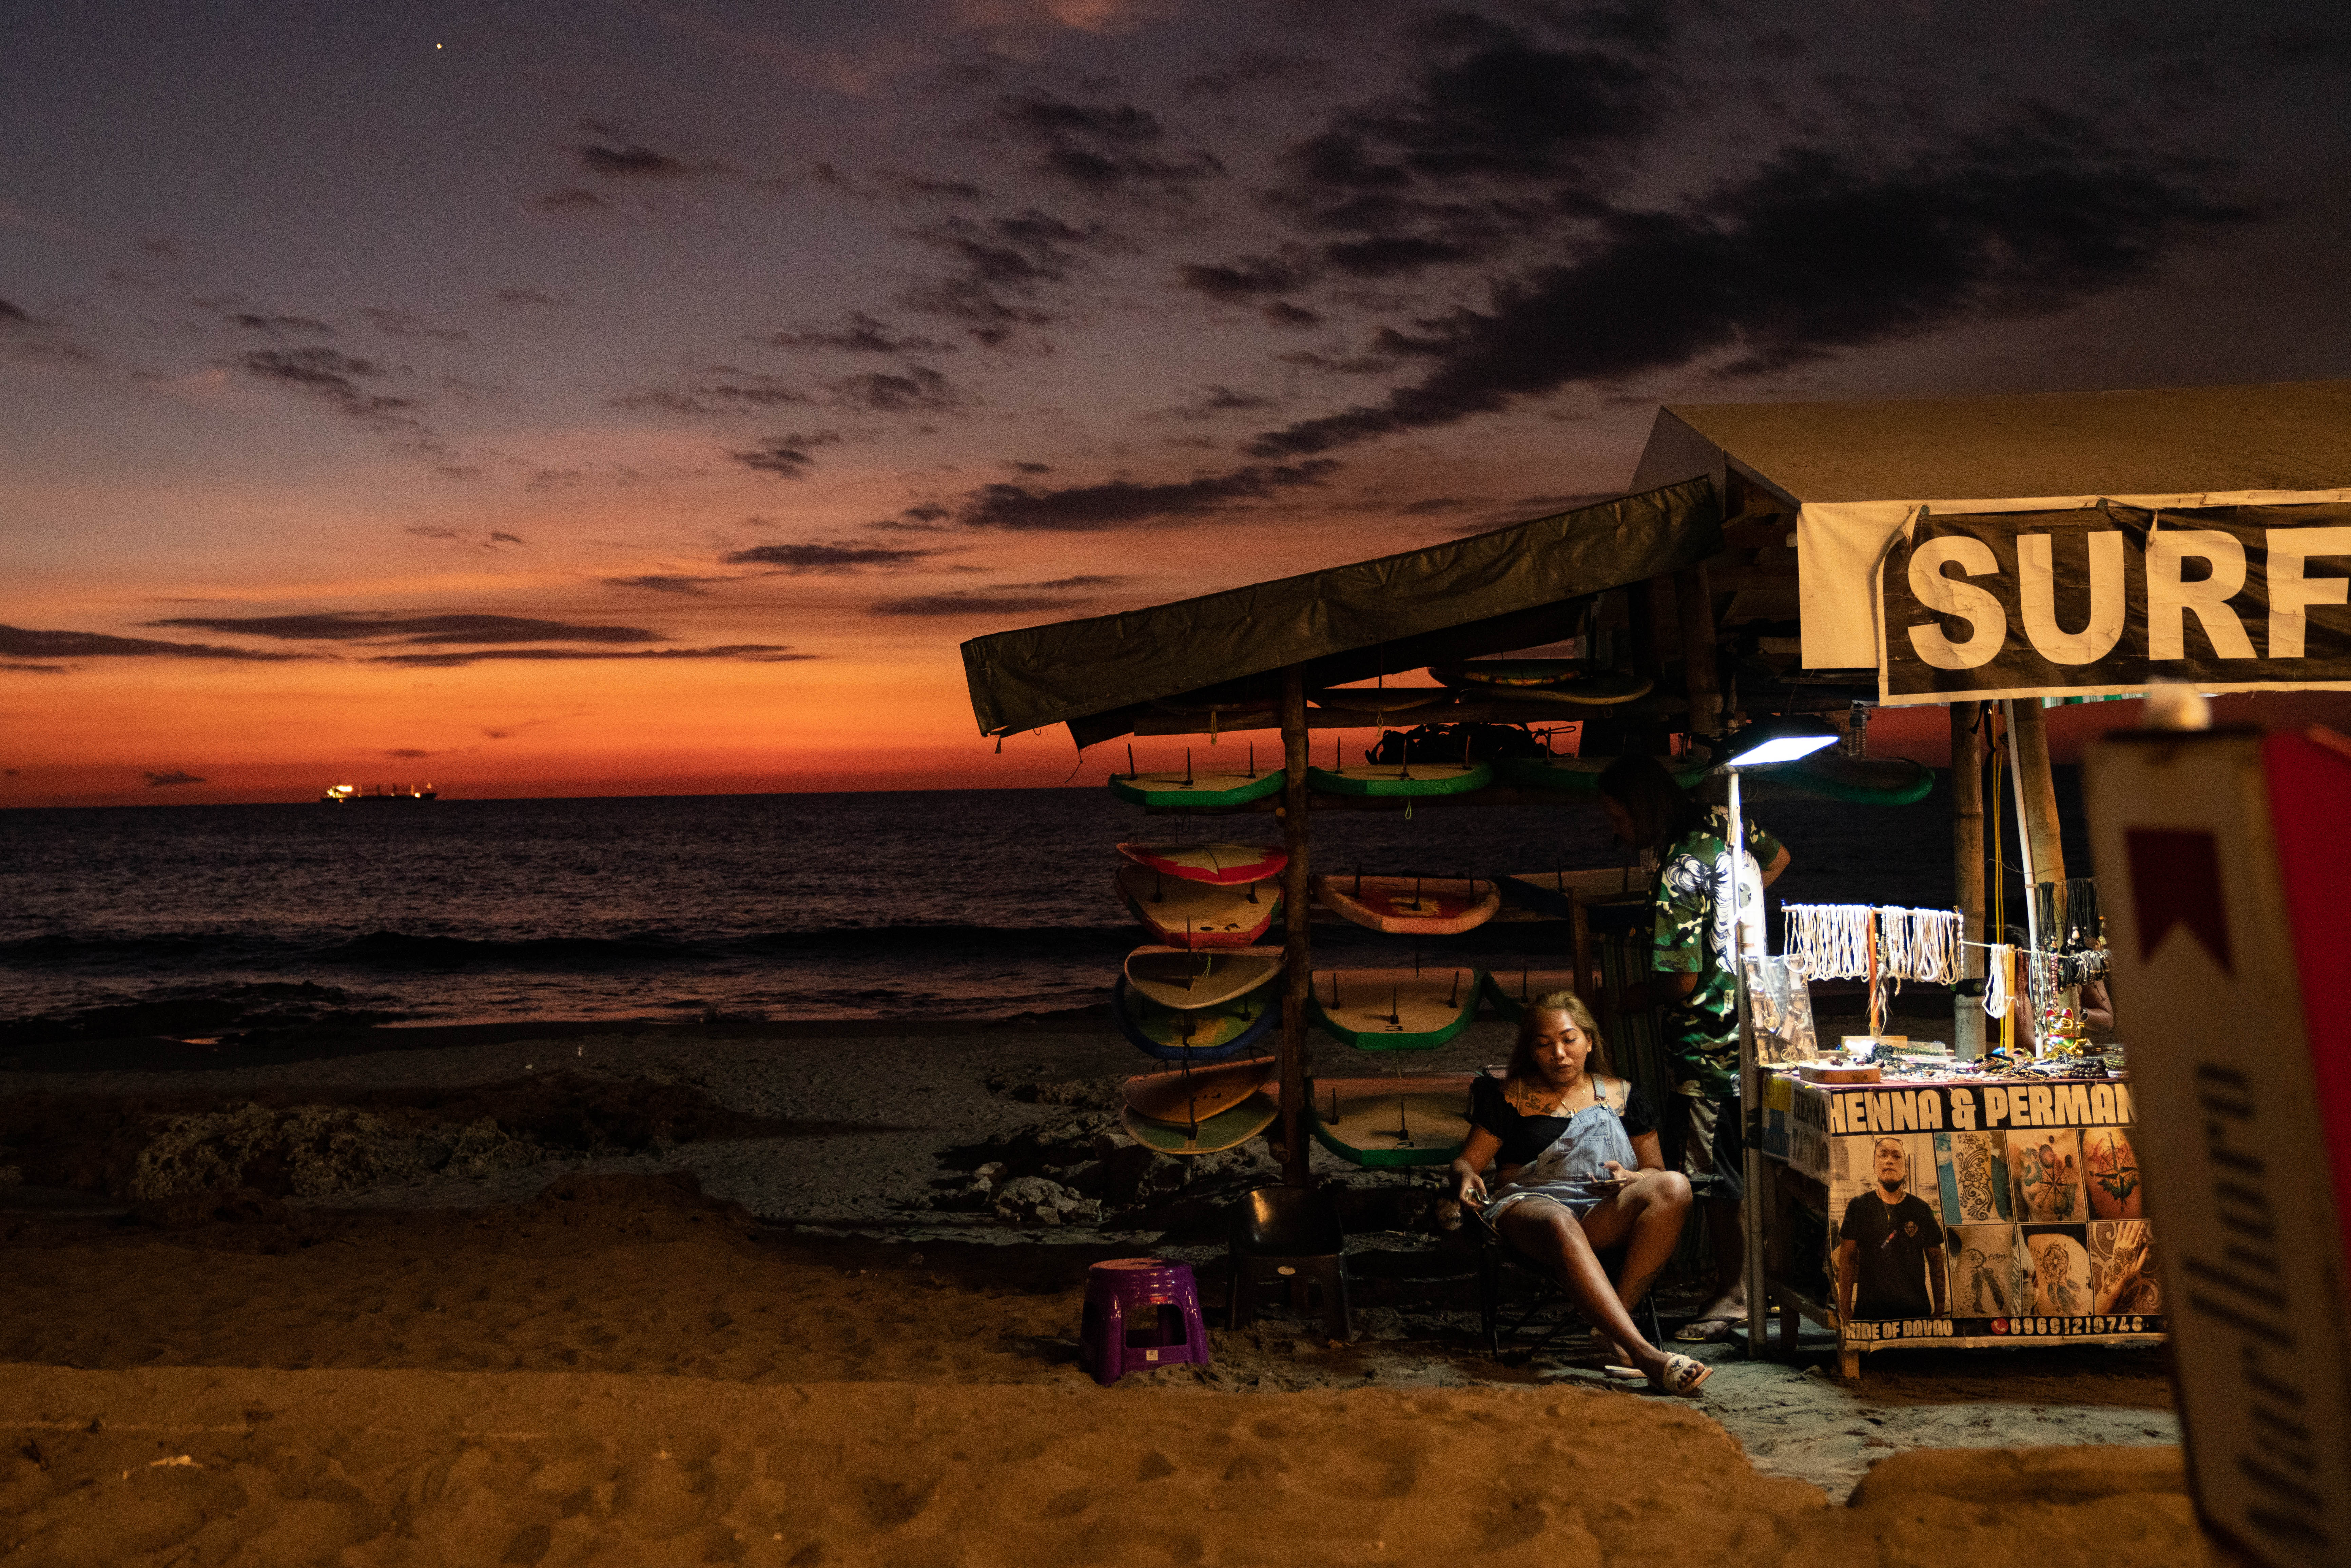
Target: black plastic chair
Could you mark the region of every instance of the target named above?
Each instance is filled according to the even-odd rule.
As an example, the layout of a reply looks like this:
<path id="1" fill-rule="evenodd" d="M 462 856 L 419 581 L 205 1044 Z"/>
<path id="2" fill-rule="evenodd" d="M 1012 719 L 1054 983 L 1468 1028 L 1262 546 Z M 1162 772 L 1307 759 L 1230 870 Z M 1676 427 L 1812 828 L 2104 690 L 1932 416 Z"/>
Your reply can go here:
<path id="1" fill-rule="evenodd" d="M 1329 1338 L 1352 1339 L 1352 1314 L 1344 1258 L 1344 1234 L 1331 1195 L 1322 1189 L 1277 1186 L 1252 1189 L 1236 1206 L 1229 1238 L 1228 1328 L 1236 1330 L 1255 1319 L 1260 1291 L 1280 1291 L 1293 1309 L 1301 1312 L 1322 1312 Z"/>
<path id="2" fill-rule="evenodd" d="M 1514 1341 L 1547 1308 L 1556 1303 L 1559 1312 L 1538 1338 L 1516 1353 L 1530 1357 L 1571 1326 L 1592 1327 L 1586 1313 L 1568 1299 L 1563 1289 L 1550 1270 L 1523 1256 L 1499 1233 L 1475 1204 L 1462 1204 L 1463 1224 L 1475 1239 L 1478 1252 L 1481 1325 L 1490 1357 L 1500 1360 L 1505 1335 Z M 1525 1277 L 1536 1285 L 1532 1298 L 1506 1332 L 1501 1325 L 1503 1277 L 1506 1271 Z M 1666 1345 L 1653 1290 L 1644 1297 L 1639 1310 L 1646 1312 L 1649 1343 L 1662 1349 Z M 1612 1281 L 1621 1279 L 1625 1251 L 1620 1246 L 1595 1254 Z"/>

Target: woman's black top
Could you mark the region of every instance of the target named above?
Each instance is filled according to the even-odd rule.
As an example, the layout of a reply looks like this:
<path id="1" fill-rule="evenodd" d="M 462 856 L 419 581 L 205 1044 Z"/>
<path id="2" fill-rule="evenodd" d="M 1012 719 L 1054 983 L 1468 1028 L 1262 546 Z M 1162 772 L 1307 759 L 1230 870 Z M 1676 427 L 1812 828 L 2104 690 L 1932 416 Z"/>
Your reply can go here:
<path id="1" fill-rule="evenodd" d="M 1501 1141 L 1495 1164 L 1505 1168 L 1525 1164 L 1555 1141 L 1567 1127 L 1569 1117 L 1524 1115 L 1505 1098 L 1506 1082 L 1481 1072 L 1473 1080 L 1470 1121 L 1474 1126 L 1494 1133 Z M 1617 1113 L 1629 1139 L 1656 1131 L 1656 1117 L 1640 1089 L 1627 1082 L 1625 1103 Z"/>

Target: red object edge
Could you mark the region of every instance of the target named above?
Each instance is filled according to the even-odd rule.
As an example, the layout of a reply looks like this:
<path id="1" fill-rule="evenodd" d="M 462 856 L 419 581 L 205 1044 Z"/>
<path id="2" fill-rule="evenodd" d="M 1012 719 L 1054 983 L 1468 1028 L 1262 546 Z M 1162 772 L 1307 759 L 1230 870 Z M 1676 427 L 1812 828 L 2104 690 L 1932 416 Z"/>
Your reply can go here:
<path id="1" fill-rule="evenodd" d="M 2351 963 L 2351 741 L 2321 728 L 2305 733 L 2273 733 L 2262 747 L 2268 800 L 2298 970 L 2314 1089 L 2346 1257 L 2351 1257 L 2351 992 L 2344 982 Z"/>

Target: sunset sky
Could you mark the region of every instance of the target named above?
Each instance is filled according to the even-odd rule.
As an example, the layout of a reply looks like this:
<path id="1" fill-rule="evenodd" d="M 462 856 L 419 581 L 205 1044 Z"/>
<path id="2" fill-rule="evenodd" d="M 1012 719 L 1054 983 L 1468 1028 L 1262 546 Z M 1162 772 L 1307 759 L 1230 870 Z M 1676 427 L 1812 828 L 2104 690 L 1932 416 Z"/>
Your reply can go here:
<path id="1" fill-rule="evenodd" d="M 1135 606 L 1444 539 L 1622 489 L 1659 402 L 1943 394 L 2307 378 L 2351 372 L 2351 119 L 2340 105 L 2351 31 L 2309 5 L 2055 4 L 1629 5 L 1138 4 L 1119 0 L 192 5 L 181 0 L 0 12 L 0 806 L 310 800 L 329 782 L 433 781 L 453 798 L 1059 783 L 1079 763 L 1063 731 L 994 744 L 975 733 L 956 645 L 983 632 Z"/>

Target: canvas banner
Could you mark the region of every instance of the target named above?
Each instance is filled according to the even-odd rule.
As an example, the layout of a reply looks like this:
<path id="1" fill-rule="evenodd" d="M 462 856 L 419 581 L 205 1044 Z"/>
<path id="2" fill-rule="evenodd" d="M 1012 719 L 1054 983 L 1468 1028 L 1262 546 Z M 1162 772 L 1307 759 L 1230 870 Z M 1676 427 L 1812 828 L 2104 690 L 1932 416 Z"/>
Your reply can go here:
<path id="1" fill-rule="evenodd" d="M 1878 572 L 1880 700 L 1893 706 L 1985 698 L 2137 693 L 2158 679 L 2189 682 L 2206 691 L 2351 688 L 2351 503 L 2147 508 L 2109 502 L 2056 510 L 1942 515 L 1924 507 L 1890 543 Z"/>
<path id="2" fill-rule="evenodd" d="M 1928 1343 L 1978 1345 L 2033 1342 L 2105 1341 L 2162 1334 L 2168 1320 L 2137 1152 L 2134 1108 L 2127 1083 L 2110 1080 L 1834 1088 L 1788 1082 L 1791 1164 L 1825 1185 L 1828 1193 L 1826 1273 L 1849 1344 L 1856 1348 Z"/>

